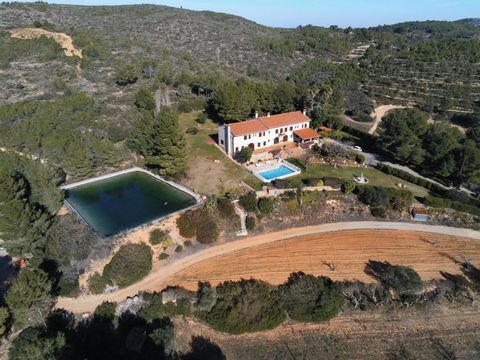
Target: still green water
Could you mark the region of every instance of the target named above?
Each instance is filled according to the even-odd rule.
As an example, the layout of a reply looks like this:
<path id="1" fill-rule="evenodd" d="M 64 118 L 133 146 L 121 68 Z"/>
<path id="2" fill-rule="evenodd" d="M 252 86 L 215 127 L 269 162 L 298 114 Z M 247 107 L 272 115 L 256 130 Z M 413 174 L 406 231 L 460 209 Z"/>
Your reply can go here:
<path id="1" fill-rule="evenodd" d="M 133 172 L 107 179 L 76 187 L 67 191 L 66 199 L 70 204 L 96 232 L 104 236 L 111 236 L 126 230 L 131 229 L 195 204 L 196 200 L 190 195 L 166 183 L 162 182 L 147 174 L 140 172 Z"/>

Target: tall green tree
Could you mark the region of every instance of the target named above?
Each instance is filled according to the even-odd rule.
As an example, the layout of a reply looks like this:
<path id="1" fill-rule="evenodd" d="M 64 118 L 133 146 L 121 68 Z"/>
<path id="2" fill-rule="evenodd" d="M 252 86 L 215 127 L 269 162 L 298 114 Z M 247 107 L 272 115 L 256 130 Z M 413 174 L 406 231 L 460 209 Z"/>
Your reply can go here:
<path id="1" fill-rule="evenodd" d="M 422 147 L 422 136 L 428 128 L 427 116 L 416 109 L 409 109 L 405 110 L 396 110 L 384 117 L 379 127 L 379 131 L 378 143 L 383 149 L 389 152 L 398 160 L 405 163 L 410 163 L 418 165 L 424 162 L 425 153 Z"/>
<path id="2" fill-rule="evenodd" d="M 52 296 L 51 294 L 52 284 L 45 272 L 39 269 L 34 269 L 24 268 L 13 281 L 11 286 L 7 292 L 5 297 L 5 301 L 9 308 L 13 316 L 14 324 L 20 328 L 28 324 L 33 326 L 44 323 L 44 320 L 47 316 L 52 306 Z"/>
<path id="3" fill-rule="evenodd" d="M 465 182 L 467 182 L 471 179 L 480 175 L 480 149 L 476 145 L 474 141 L 470 139 L 466 139 L 461 146 L 457 151 L 457 169 L 452 174 L 452 179 L 455 185 L 460 185 Z"/>
<path id="4" fill-rule="evenodd" d="M 459 140 L 460 142 L 462 135 L 458 129 L 452 127 L 448 124 L 444 123 L 435 123 L 425 135 L 423 139 L 423 145 L 426 151 L 426 164 L 429 169 L 443 177 L 447 178 L 453 175 L 457 168 L 456 160 L 455 156 L 460 146 Z"/>
<path id="5" fill-rule="evenodd" d="M 0 164 L 0 233 L 2 238 L 5 242 L 4 245 L 12 255 L 22 255 L 28 252 L 36 254 L 42 249 L 44 236 L 50 224 L 50 215 L 36 204 L 29 201 L 30 187 L 28 182 L 22 174 Z"/>
<path id="6" fill-rule="evenodd" d="M 155 101 L 151 93 L 148 89 L 142 87 L 136 92 L 135 97 L 135 105 L 137 108 L 142 109 L 149 111 L 154 111 L 156 106 Z"/>
<path id="7" fill-rule="evenodd" d="M 150 112 L 143 111 L 139 116 L 134 124 L 130 138 L 132 146 L 143 155 L 147 166 L 157 171 L 160 175 L 167 176 L 176 176 L 180 174 L 185 170 L 186 162 L 186 145 L 183 133 L 180 131 L 178 123 L 178 114 L 170 108 L 164 107 L 155 118 Z"/>
<path id="8" fill-rule="evenodd" d="M 65 344 L 65 338 L 64 334 L 59 332 L 53 336 L 49 336 L 46 329 L 39 327 L 29 327 L 21 332 L 17 338 L 15 338 L 9 351 L 9 360 L 31 360 L 35 359 L 52 360 L 59 359 Z"/>

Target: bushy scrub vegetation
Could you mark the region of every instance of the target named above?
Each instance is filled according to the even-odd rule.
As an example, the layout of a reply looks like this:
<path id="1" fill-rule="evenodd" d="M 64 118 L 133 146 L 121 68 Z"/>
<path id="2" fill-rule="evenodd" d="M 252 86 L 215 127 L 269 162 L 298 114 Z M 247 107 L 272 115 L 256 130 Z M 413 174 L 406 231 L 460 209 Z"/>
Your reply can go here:
<path id="1" fill-rule="evenodd" d="M 226 282 L 217 287 L 217 302 L 210 311 L 201 315 L 206 322 L 216 330 L 237 334 L 248 332 L 271 329 L 279 325 L 284 320 L 285 316 L 278 302 L 278 296 L 275 288 L 263 282 L 251 279 L 253 280 L 243 280 L 239 282 Z"/>
<path id="2" fill-rule="evenodd" d="M 17 39 L 11 38 L 7 32 L 1 30 L 0 35 L 0 46 L 2 50 L 0 54 L 0 67 L 8 67 L 11 62 L 26 58 L 35 58 L 44 63 L 52 61 L 56 59 L 61 59 L 66 60 L 61 47 L 55 40 L 42 36 L 38 38 L 26 39 Z"/>
<path id="3" fill-rule="evenodd" d="M 247 230 L 251 231 L 255 230 L 256 226 L 256 221 L 254 217 L 252 216 L 247 216 L 245 222 L 246 222 L 246 226 Z"/>
<path id="4" fill-rule="evenodd" d="M 102 133 L 95 119 L 99 116 L 100 108 L 93 99 L 80 93 L 52 101 L 35 101 L 21 102 L 0 107 L 0 145 L 9 148 L 20 149 L 29 155 L 48 159 L 71 175 L 84 176 L 91 174 L 96 168 L 107 165 L 116 165 L 123 155 Z"/>
<path id="5" fill-rule="evenodd" d="M 122 245 L 114 255 L 111 260 L 104 268 L 102 274 L 96 273 L 91 276 L 88 280 L 89 289 L 94 293 L 102 293 L 107 285 L 115 285 L 119 287 L 125 287 L 132 284 L 146 276 L 150 271 L 152 267 L 152 250 L 146 243 L 139 243 L 137 244 L 130 244 Z"/>
<path id="6" fill-rule="evenodd" d="M 225 219 L 231 219 L 237 216 L 235 212 L 235 208 L 233 203 L 230 199 L 225 197 L 220 197 L 222 198 L 217 199 L 217 206 L 218 212 L 221 217 Z"/>
<path id="7" fill-rule="evenodd" d="M 273 199 L 267 198 L 260 198 L 257 205 L 260 212 L 264 214 L 271 214 L 274 210 L 274 205 L 275 203 Z"/>
<path id="8" fill-rule="evenodd" d="M 304 322 L 317 322 L 327 320 L 337 315 L 341 309 L 344 302 L 342 291 L 342 283 L 335 282 L 326 277 L 317 277 L 300 273 L 295 273 L 290 275 L 289 280 L 283 285 L 279 287 L 279 297 L 281 305 L 292 319 Z"/>
<path id="9" fill-rule="evenodd" d="M 413 195 L 409 191 L 375 186 L 356 186 L 355 191 L 361 201 L 373 208 L 394 209 L 392 210 L 401 211 L 408 210 L 413 200 Z"/>
<path id="10" fill-rule="evenodd" d="M 239 200 L 240 205 L 248 212 L 256 212 L 257 210 L 257 202 L 256 193 L 254 192 L 250 192 L 240 197 Z"/>
<path id="11" fill-rule="evenodd" d="M 171 302 L 163 303 L 161 293 L 144 293 L 143 298 L 145 304 L 140 311 L 138 315 L 147 321 L 152 321 L 152 320 L 168 316 L 174 316 L 178 315 L 187 316 L 191 315 L 191 306 L 188 298 L 183 298 L 177 299 L 176 303 Z"/>
<path id="12" fill-rule="evenodd" d="M 125 287 L 143 278 L 150 272 L 152 265 L 152 251 L 150 247 L 144 243 L 140 243 L 138 244 L 130 244 L 122 245 L 108 264 L 104 268 L 102 276 L 111 283 L 120 287 Z"/>
<path id="13" fill-rule="evenodd" d="M 383 262 L 370 260 L 366 266 L 365 272 L 378 280 L 386 287 L 395 291 L 399 295 L 405 295 L 414 294 L 422 289 L 423 283 L 417 272 L 410 267 L 397 265 L 393 265 L 387 262 Z"/>
<path id="14" fill-rule="evenodd" d="M 190 210 L 180 215 L 177 221 L 177 225 L 180 235 L 186 238 L 190 238 L 196 236 L 197 241 L 203 244 L 211 243 L 216 241 L 219 234 L 219 230 L 214 218 L 203 207 L 198 209 Z"/>
<path id="15" fill-rule="evenodd" d="M 153 245 L 158 245 L 164 242 L 168 237 L 168 232 L 165 231 L 161 229 L 156 229 L 152 231 L 151 231 L 149 235 L 149 242 Z"/>

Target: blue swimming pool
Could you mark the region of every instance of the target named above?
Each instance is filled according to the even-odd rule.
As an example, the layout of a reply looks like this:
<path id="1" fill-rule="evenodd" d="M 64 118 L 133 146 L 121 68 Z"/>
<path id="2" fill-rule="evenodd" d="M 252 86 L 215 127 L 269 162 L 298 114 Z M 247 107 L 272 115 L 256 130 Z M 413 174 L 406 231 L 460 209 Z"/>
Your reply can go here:
<path id="1" fill-rule="evenodd" d="M 262 172 L 259 173 L 259 175 L 267 180 L 273 180 L 277 178 L 282 177 L 286 175 L 289 175 L 295 172 L 295 171 L 291 169 L 284 165 L 280 165 L 279 167 L 274 169 Z"/>

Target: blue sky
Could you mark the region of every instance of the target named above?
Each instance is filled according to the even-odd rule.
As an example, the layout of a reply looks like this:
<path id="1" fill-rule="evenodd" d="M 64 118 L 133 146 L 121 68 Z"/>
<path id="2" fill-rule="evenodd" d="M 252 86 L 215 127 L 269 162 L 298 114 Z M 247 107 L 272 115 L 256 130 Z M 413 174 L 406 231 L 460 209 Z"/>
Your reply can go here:
<path id="1" fill-rule="evenodd" d="M 166 5 L 196 10 L 207 10 L 223 12 L 239 15 L 265 25 L 281 27 L 293 27 L 310 24 L 323 26 L 336 25 L 343 27 L 350 26 L 354 27 L 373 26 L 415 20 L 455 20 L 470 17 L 480 17 L 480 0 L 292 0 L 166 0 L 160 1 L 136 0 L 106 0 L 98 1 L 65 0 L 61 1 L 47 1 L 51 3 L 66 3 L 86 5 L 111 5 L 141 3 L 149 3 Z"/>

